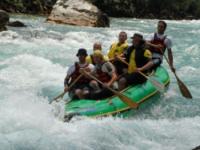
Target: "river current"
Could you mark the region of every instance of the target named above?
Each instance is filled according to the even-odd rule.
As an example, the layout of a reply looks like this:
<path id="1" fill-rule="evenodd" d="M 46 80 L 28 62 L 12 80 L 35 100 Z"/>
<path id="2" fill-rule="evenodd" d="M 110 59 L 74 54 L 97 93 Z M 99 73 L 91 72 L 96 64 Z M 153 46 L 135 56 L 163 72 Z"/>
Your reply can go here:
<path id="1" fill-rule="evenodd" d="M 11 28 L 7 31 L 0 33 L 0 150 L 105 150 L 110 149 L 121 150 L 188 150 L 200 145 L 200 94 L 199 90 L 200 86 L 200 41 L 200 20 L 185 21 L 167 20 L 168 26 L 166 33 L 173 41 L 174 64 L 178 75 L 190 90 L 194 98 L 190 100 L 183 98 L 179 90 L 175 77 L 170 71 L 165 60 L 163 64 L 170 74 L 171 82 L 168 90 L 160 96 L 158 101 L 144 111 L 140 111 L 128 119 L 110 117 L 98 119 L 85 118 L 75 119 L 68 123 L 62 121 L 64 110 L 64 102 L 48 104 L 49 101 L 63 91 L 63 81 L 69 66 L 78 59 L 75 56 L 78 49 L 83 47 L 92 53 L 92 46 L 94 42 L 99 41 L 103 44 L 103 53 L 107 52 L 112 42 L 116 41 L 119 32 L 123 30 L 127 32 L 129 37 L 128 42 L 131 42 L 130 37 L 135 33 L 141 33 L 146 37 L 155 31 L 157 20 L 152 20 L 115 18 L 111 18 L 111 28 L 74 27 L 76 26 L 50 24 L 45 22 L 45 18 L 32 16 L 15 16 L 11 16 L 11 20 L 19 20 L 25 23 L 29 27 L 25 28 Z"/>

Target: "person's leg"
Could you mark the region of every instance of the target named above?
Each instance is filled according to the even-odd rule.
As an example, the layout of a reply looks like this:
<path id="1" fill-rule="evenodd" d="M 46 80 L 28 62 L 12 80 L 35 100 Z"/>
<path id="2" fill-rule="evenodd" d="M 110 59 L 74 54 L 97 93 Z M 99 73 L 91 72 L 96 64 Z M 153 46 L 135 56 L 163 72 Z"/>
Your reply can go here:
<path id="1" fill-rule="evenodd" d="M 78 89 L 75 90 L 75 94 L 79 99 L 83 99 L 84 98 L 83 91 L 84 90 Z"/>
<path id="2" fill-rule="evenodd" d="M 152 70 L 156 70 L 157 67 L 161 65 L 162 61 L 162 58 L 158 57 L 153 57 L 152 60 L 153 65 Z"/>
<path id="3" fill-rule="evenodd" d="M 113 95 L 113 92 L 106 88 L 103 88 L 100 92 L 96 93 L 90 93 L 90 99 L 93 100 L 100 100 L 104 99 Z"/>
<path id="4" fill-rule="evenodd" d="M 127 85 L 127 81 L 125 77 L 123 77 L 119 79 L 118 83 L 118 87 L 119 91 L 123 90 L 126 86 Z"/>
<path id="5" fill-rule="evenodd" d="M 114 67 L 115 66 L 117 74 L 120 75 L 124 73 L 124 69 L 125 71 L 127 69 L 127 65 L 118 60 L 115 60 L 113 63 Z"/>
<path id="6" fill-rule="evenodd" d="M 98 83 L 96 82 L 98 81 L 93 80 L 91 82 L 90 80 L 89 86 L 93 89 L 94 93 L 96 93 L 100 92 L 101 89 Z"/>
<path id="7" fill-rule="evenodd" d="M 135 72 L 137 73 L 133 73 L 126 76 L 128 77 L 126 77 L 128 85 L 135 85 L 144 83 L 146 80 L 146 78 L 139 73 Z"/>

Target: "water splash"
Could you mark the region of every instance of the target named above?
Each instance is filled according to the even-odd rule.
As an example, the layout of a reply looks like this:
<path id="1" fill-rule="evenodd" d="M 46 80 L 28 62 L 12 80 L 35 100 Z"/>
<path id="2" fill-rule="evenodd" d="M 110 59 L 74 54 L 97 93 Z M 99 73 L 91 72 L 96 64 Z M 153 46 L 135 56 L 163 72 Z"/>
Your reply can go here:
<path id="1" fill-rule="evenodd" d="M 76 59 L 75 55 L 78 48 L 85 47 L 90 53 L 92 50 L 92 44 L 97 41 L 102 42 L 104 54 L 106 53 L 112 42 L 117 40 L 118 33 L 122 30 L 127 31 L 129 37 L 136 32 L 142 33 L 146 36 L 155 30 L 156 20 L 120 19 L 113 18 L 111 22 L 111 28 L 101 28 L 77 27 L 61 25 L 54 25 L 43 22 L 45 19 L 41 17 L 13 16 L 16 19 L 26 23 L 29 27 L 20 29 L 10 28 L 11 31 L 0 32 L 0 128 L 0 149 L 24 150 L 27 149 L 43 150 L 64 149 L 82 150 L 97 149 L 115 149 L 119 150 L 124 149 L 142 150 L 149 149 L 161 149 L 184 150 L 191 149 L 199 145 L 200 113 L 200 95 L 198 90 L 199 86 L 199 50 L 198 42 L 199 36 L 190 31 L 198 30 L 200 21 L 168 21 L 168 27 L 167 32 L 174 40 L 174 45 L 173 50 L 175 58 L 175 65 L 177 69 L 177 73 L 186 84 L 195 98 L 191 101 L 183 98 L 180 93 L 175 79 L 166 62 L 163 63 L 170 73 L 171 81 L 170 87 L 164 94 L 157 97 L 157 102 L 128 119 L 115 118 L 111 117 L 98 119 L 82 118 L 75 118 L 69 123 L 64 123 L 62 120 L 64 113 L 64 102 L 48 104 L 49 101 L 63 91 L 63 82 L 67 69 Z"/>

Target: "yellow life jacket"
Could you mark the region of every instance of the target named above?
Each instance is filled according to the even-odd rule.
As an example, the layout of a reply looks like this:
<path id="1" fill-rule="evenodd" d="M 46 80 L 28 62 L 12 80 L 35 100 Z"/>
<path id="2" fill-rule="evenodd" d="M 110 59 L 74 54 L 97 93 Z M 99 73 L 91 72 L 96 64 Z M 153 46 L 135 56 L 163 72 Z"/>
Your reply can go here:
<path id="1" fill-rule="evenodd" d="M 89 54 L 86 58 L 86 62 L 90 64 L 94 63 L 93 62 L 92 59 L 90 55 Z"/>
<path id="2" fill-rule="evenodd" d="M 128 67 L 128 72 L 129 74 L 134 72 L 137 67 L 136 65 L 135 58 L 135 50 L 134 49 L 130 55 L 129 61 L 130 59 Z"/>
<path id="3" fill-rule="evenodd" d="M 86 62 L 90 64 L 94 64 L 94 62 L 92 56 L 93 55 L 88 55 L 86 58 Z M 104 61 L 108 61 L 109 60 L 107 56 L 105 54 L 103 57 Z"/>
<path id="4" fill-rule="evenodd" d="M 141 60 L 136 59 L 135 56 L 136 58 L 135 54 L 136 56 L 135 52 L 135 49 L 131 52 L 129 60 L 128 72 L 129 74 L 134 72 L 137 67 L 137 65 L 142 65 L 140 64 L 146 63 L 147 59 L 146 61 L 145 58 L 152 58 L 152 53 L 147 49 L 145 50 L 143 56 L 143 60 L 142 58 L 138 58 Z M 137 60 L 137 62 L 135 61 Z"/>
<path id="5" fill-rule="evenodd" d="M 125 52 L 123 51 L 128 48 L 128 44 L 126 40 L 123 44 L 119 45 L 119 43 L 117 42 L 112 44 L 110 49 L 107 55 L 108 55 L 109 60 L 110 59 L 114 58 L 115 53 L 117 55 L 123 54 L 121 53 Z"/>

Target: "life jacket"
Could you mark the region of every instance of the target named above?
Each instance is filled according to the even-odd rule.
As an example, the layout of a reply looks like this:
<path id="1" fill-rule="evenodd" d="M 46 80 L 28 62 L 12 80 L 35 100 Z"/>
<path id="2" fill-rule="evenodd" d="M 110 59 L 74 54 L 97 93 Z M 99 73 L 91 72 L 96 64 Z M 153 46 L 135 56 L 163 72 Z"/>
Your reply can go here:
<path id="1" fill-rule="evenodd" d="M 128 73 L 130 73 L 134 72 L 136 68 L 140 68 L 144 66 L 149 60 L 149 58 L 145 57 L 145 52 L 149 52 L 149 53 L 151 52 L 147 50 L 141 47 L 142 48 L 137 48 L 137 49 L 132 46 L 130 47 L 129 47 L 127 55 L 128 61 L 129 62 Z M 145 70 L 144 72 L 146 72 Z"/>
<path id="2" fill-rule="evenodd" d="M 69 83 L 72 83 L 81 73 L 80 72 L 80 68 L 86 68 L 90 65 L 87 63 L 84 67 L 80 67 L 78 63 L 76 61 L 75 64 L 75 71 L 72 73 L 71 78 L 71 82 Z M 87 78 L 83 76 L 76 82 L 79 84 L 84 84 L 89 83 L 90 79 Z"/>
<path id="3" fill-rule="evenodd" d="M 99 66 L 96 70 L 97 77 L 101 82 L 105 83 L 109 81 L 110 81 L 111 78 L 108 73 L 102 71 L 102 67 L 106 62 L 104 62 L 101 66 L 100 68 Z"/>
<path id="4" fill-rule="evenodd" d="M 123 53 L 125 49 L 129 48 L 128 47 L 128 44 L 126 40 L 124 43 L 120 45 L 118 42 L 112 44 L 110 49 L 108 53 L 108 55 L 109 59 L 115 58 L 114 57 L 115 54 L 119 55 Z"/>
<path id="5" fill-rule="evenodd" d="M 164 42 L 167 36 L 164 36 L 162 39 L 158 38 L 157 34 L 155 32 L 154 34 L 154 38 L 151 42 L 152 44 L 159 45 L 159 44 L 163 46 L 164 48 L 162 50 L 152 47 L 150 47 L 151 52 L 156 53 L 162 54 L 163 55 L 165 51 L 166 47 L 166 44 L 165 46 Z"/>
<path id="6" fill-rule="evenodd" d="M 86 61 L 87 63 L 95 65 L 94 58 L 93 54 L 90 55 L 86 57 Z M 105 54 L 103 58 L 105 60 L 103 61 L 108 61 L 109 60 L 107 56 Z"/>
<path id="7" fill-rule="evenodd" d="M 93 55 L 90 55 L 91 60 L 91 64 L 95 65 L 94 59 Z"/>

